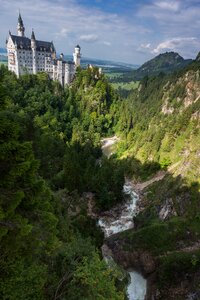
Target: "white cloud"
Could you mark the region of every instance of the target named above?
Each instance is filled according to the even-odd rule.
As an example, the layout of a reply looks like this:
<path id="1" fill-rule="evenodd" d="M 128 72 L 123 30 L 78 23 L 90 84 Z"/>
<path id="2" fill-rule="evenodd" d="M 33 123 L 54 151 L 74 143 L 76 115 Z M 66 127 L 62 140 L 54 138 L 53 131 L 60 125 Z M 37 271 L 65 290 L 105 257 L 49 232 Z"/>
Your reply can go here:
<path id="1" fill-rule="evenodd" d="M 161 9 L 165 10 L 174 11 L 172 12 L 177 12 L 180 8 L 180 2 L 176 1 L 157 1 L 153 3 L 155 4 L 154 5 Z"/>
<path id="2" fill-rule="evenodd" d="M 152 50 L 153 55 L 154 54 L 158 54 L 165 51 L 176 51 L 183 52 L 184 48 L 191 46 L 195 47 L 197 49 L 199 48 L 200 50 L 200 42 L 197 38 L 193 37 L 178 37 L 176 38 L 170 39 L 163 42 L 157 45 L 157 47 Z"/>
<path id="3" fill-rule="evenodd" d="M 16 29 L 18 13 L 18 9 L 20 6 L 22 16 L 26 30 L 26 35 L 30 36 L 32 26 L 33 27 L 37 38 L 41 40 L 53 40 L 58 53 L 63 52 L 68 54 L 72 53 L 74 45 L 81 42 L 86 44 L 82 48 L 83 56 L 104 58 L 125 61 L 129 61 L 134 53 L 127 53 L 124 46 L 125 42 L 131 40 L 136 33 L 143 35 L 142 31 L 145 32 L 144 26 L 140 25 L 130 26 L 130 23 L 125 16 L 120 16 L 115 13 L 105 12 L 102 10 L 91 7 L 89 8 L 79 4 L 76 0 L 34 0 L 34 5 L 31 7 L 29 0 L 0 0 L 0 16 L 3 26 L 0 26 L 0 45 L 4 46 L 5 40 L 10 28 L 12 33 L 16 33 Z M 98 47 L 96 47 L 96 42 L 98 42 Z M 90 46 L 86 46 L 87 42 Z M 109 50 L 112 46 L 112 51 Z"/>
<path id="4" fill-rule="evenodd" d="M 151 44 L 149 43 L 145 44 L 141 44 L 140 47 L 146 49 L 150 49 L 151 48 Z"/>
<path id="5" fill-rule="evenodd" d="M 69 32 L 69 29 L 65 28 L 62 28 L 58 34 L 57 35 L 57 36 L 66 37 Z"/>
<path id="6" fill-rule="evenodd" d="M 141 5 L 137 13 L 137 16 L 149 22 L 154 30 L 154 36 L 149 36 L 149 41 L 151 38 L 151 44 L 155 45 L 152 54 L 156 54 L 162 51 L 167 50 L 180 52 L 181 55 L 188 58 L 192 58 L 196 56 L 196 55 L 200 49 L 199 41 L 200 39 L 200 34 L 199 30 L 200 26 L 200 21 L 199 17 L 200 13 L 200 4 L 199 0 L 168 0 L 153 0 L 144 5 Z"/>
<path id="7" fill-rule="evenodd" d="M 147 18 L 155 23 L 155 33 L 158 31 L 166 35 L 176 35 L 180 36 L 181 35 L 192 36 L 199 33 L 200 22 L 199 18 L 200 10 L 200 5 L 192 4 L 193 0 L 184 0 L 166 1 L 155 1 L 149 4 L 141 6 L 137 14 L 141 18 Z"/>
<path id="8" fill-rule="evenodd" d="M 81 35 L 79 39 L 82 41 L 87 42 L 94 42 L 98 40 L 98 35 L 94 34 L 88 34 L 86 35 Z"/>
<path id="9" fill-rule="evenodd" d="M 138 1 L 138 5 L 124 13 L 109 12 L 101 9 L 102 5 L 99 5 L 97 10 L 94 5 L 88 6 L 83 6 L 86 1 L 68 0 L 34 0 L 34 5 L 30 5 L 30 0 L 0 0 L 0 18 L 1 22 L 0 31 L 0 46 L 4 46 L 9 28 L 12 33 L 16 33 L 18 10 L 20 7 L 26 30 L 26 35 L 30 36 L 32 26 L 34 29 L 37 39 L 44 40 L 53 40 L 58 53 L 61 52 L 68 54 L 72 53 L 75 44 L 80 44 L 82 47 L 82 55 L 89 57 L 96 57 L 104 59 L 124 61 L 135 63 L 142 63 L 153 55 L 150 51 L 157 48 L 166 41 L 172 41 L 172 45 L 167 44 L 169 48 L 175 48 L 174 44 L 173 37 L 195 37 L 200 39 L 200 35 L 199 31 L 200 25 L 200 11 L 199 0 L 158 0 Z M 197 41 L 187 41 L 175 47 L 182 51 L 188 57 L 195 57 L 198 48 Z M 94 0 L 94 3 L 103 2 L 103 0 Z M 137 1 L 126 0 L 131 4 Z M 192 6 L 191 3 L 197 3 Z M 117 4 L 117 0 L 113 1 Z"/>

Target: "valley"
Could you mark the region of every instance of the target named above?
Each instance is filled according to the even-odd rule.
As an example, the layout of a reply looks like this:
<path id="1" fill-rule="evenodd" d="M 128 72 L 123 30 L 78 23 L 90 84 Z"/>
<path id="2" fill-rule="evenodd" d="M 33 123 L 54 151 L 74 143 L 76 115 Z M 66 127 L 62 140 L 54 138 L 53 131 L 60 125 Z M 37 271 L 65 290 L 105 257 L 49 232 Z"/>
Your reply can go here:
<path id="1" fill-rule="evenodd" d="M 1 139 L 1 219 L 0 223 L 2 279 L 0 285 L 0 289 L 3 299 L 81 299 L 130 299 L 149 300 L 199 299 L 200 235 L 199 215 L 200 203 L 200 158 L 199 154 L 200 136 L 199 112 L 200 108 L 200 64 L 198 59 L 173 73 L 146 76 L 136 83 L 129 88 L 121 82 L 122 77 L 113 78 L 100 74 L 98 67 L 78 69 L 75 79 L 70 87 L 62 88 L 58 82 L 51 81 L 45 73 L 34 75 L 26 74 L 18 78 L 2 65 L 0 69 L 1 123 L 0 127 Z M 119 88 L 129 91 L 125 94 L 118 92 Z M 129 271 L 129 278 L 124 270 Z"/>

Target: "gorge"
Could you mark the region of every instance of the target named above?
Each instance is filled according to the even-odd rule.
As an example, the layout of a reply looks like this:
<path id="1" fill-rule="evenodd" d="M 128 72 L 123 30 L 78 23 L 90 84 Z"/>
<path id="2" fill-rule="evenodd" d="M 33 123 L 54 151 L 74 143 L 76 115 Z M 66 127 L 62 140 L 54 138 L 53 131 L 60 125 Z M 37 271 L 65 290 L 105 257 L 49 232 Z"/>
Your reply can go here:
<path id="1" fill-rule="evenodd" d="M 131 183 L 127 178 L 124 185 L 123 190 L 124 195 L 128 196 L 125 202 L 115 207 L 110 211 L 108 213 L 109 216 L 102 217 L 98 220 L 98 224 L 102 229 L 104 233 L 105 238 L 112 236 L 114 234 L 130 229 L 134 227 L 133 218 L 137 212 L 137 203 L 139 200 L 139 196 L 135 192 Z M 129 300 L 144 300 L 146 293 L 146 281 L 140 273 L 129 269 L 128 273 L 130 277 L 130 282 L 127 288 L 127 294 Z M 112 137 L 102 140 L 103 146 L 102 145 L 103 154 L 109 157 L 113 152 L 114 146 L 117 141 L 117 137 Z M 110 250 L 106 249 L 106 245 L 102 245 L 102 254 L 106 260 L 113 259 L 105 254 Z"/>

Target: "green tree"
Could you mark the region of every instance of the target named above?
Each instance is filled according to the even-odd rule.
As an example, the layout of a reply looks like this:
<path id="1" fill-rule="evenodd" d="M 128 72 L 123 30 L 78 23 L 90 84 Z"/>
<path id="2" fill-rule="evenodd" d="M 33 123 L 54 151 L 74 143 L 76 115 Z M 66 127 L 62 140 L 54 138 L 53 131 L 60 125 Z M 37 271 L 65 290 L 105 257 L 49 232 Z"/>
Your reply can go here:
<path id="1" fill-rule="evenodd" d="M 117 292 L 115 285 L 115 279 L 120 275 L 112 269 L 109 269 L 104 261 L 100 259 L 97 254 L 92 254 L 90 258 L 83 258 L 83 261 L 78 265 L 74 274 L 74 277 L 72 281 L 72 286 L 70 295 L 70 299 L 91 300 L 95 299 L 100 300 L 108 299 L 119 300 L 123 300 L 124 296 L 122 292 Z M 77 285 L 80 288 L 76 289 Z"/>

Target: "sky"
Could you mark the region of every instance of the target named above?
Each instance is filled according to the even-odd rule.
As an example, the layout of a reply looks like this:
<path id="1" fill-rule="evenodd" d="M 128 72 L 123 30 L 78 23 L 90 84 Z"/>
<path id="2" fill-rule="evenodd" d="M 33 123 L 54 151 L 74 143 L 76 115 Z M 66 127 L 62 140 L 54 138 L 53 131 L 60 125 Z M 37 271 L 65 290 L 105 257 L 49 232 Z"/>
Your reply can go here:
<path id="1" fill-rule="evenodd" d="M 175 51 L 185 58 L 195 58 L 200 50 L 200 0 L 88 0 L 0 0 L 0 47 L 5 47 L 5 41 L 8 36 L 9 29 L 12 34 L 16 34 L 16 29 L 19 10 L 20 10 L 24 23 L 26 29 L 25 34 L 29 38 L 33 27 L 35 33 L 36 39 L 49 41 L 53 41 L 58 54 L 62 52 L 65 54 L 72 54 L 75 45 L 80 44 L 83 57 L 96 58 L 136 64 L 141 64 L 161 53 L 168 51 Z"/>

